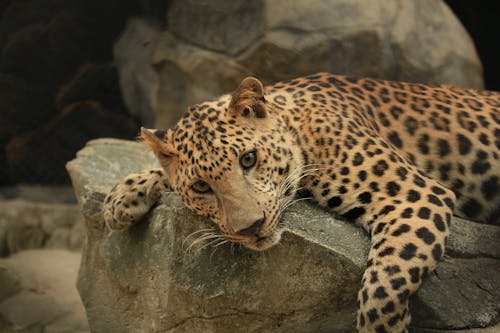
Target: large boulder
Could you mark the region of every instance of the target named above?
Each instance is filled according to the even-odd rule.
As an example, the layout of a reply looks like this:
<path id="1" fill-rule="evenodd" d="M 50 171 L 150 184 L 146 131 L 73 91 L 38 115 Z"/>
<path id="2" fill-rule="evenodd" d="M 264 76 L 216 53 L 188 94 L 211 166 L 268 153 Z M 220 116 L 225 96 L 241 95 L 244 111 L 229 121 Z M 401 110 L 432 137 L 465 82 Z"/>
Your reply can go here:
<path id="1" fill-rule="evenodd" d="M 167 12 L 167 20 L 173 33 L 203 48 L 234 55 L 250 47 L 264 32 L 266 24 L 266 18 L 265 1 L 261 0 L 248 1 L 244 0 L 237 0 L 229 1 L 225 0 L 205 1 L 189 0 L 187 1 L 173 1 Z M 192 23 L 196 18 L 196 24 Z"/>
<path id="2" fill-rule="evenodd" d="M 435 84 L 443 83 L 466 87 L 483 88 L 482 68 L 472 41 L 461 24 L 442 0 L 411 1 L 401 0 L 354 0 L 331 0 L 323 1 L 301 0 L 218 1 L 173 0 L 167 10 L 167 26 L 165 30 L 137 19 L 131 21 L 114 49 L 122 79 L 121 86 L 138 102 L 128 103 L 132 113 L 140 115 L 146 123 L 154 119 L 156 127 L 170 127 L 188 105 L 234 90 L 241 79 L 249 75 L 258 76 L 265 84 L 321 71 L 358 76 L 368 76 L 387 79 Z M 140 55 L 128 61 L 122 61 L 133 54 Z"/>
<path id="3" fill-rule="evenodd" d="M 179 197 L 172 193 L 163 193 L 159 203 L 141 223 L 125 232 L 109 232 L 104 224 L 101 212 L 104 196 L 118 180 L 130 173 L 159 165 L 153 156 L 141 144 L 111 139 L 90 141 L 67 166 L 86 223 L 87 239 L 84 246 L 78 281 L 78 289 L 85 305 L 91 330 L 95 332 L 133 332 L 140 331 L 229 333 L 268 332 L 352 332 L 354 328 L 355 301 L 369 245 L 369 241 L 364 232 L 352 225 L 338 220 L 313 204 L 298 203 L 287 211 L 284 218 L 288 226 L 280 245 L 262 253 L 257 253 L 217 240 L 202 242 L 203 236 L 212 225 L 185 207 Z M 447 257 L 412 300 L 414 332 L 423 333 L 454 331 L 466 333 L 493 332 L 499 317 L 500 254 L 497 244 L 500 234 L 500 228 L 493 226 L 481 226 L 470 239 L 466 233 L 454 232 L 448 251 L 458 257 Z M 454 229 L 468 228 L 471 222 L 456 220 Z M 480 249 L 473 242 L 478 239 L 483 243 Z"/>

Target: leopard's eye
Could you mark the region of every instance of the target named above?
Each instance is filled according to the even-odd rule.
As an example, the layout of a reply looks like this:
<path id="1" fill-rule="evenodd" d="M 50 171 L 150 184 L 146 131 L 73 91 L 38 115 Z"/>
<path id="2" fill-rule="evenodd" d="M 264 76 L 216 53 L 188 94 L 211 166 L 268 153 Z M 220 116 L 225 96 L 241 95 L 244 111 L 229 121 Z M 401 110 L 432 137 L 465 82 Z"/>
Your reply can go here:
<path id="1" fill-rule="evenodd" d="M 256 164 L 257 160 L 257 156 L 256 151 L 251 151 L 244 154 L 240 157 L 240 163 L 241 167 L 245 170 L 249 170 L 251 168 Z"/>
<path id="2" fill-rule="evenodd" d="M 205 194 L 211 192 L 211 188 L 209 184 L 207 182 L 200 180 L 191 185 L 192 190 L 197 193 L 201 194 Z"/>

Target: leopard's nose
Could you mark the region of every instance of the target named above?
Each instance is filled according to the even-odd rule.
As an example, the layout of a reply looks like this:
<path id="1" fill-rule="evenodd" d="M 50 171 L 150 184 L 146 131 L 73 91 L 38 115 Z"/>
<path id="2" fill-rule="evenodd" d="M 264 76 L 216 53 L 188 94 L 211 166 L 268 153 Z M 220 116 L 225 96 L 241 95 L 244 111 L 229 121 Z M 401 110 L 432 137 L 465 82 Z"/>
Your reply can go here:
<path id="1" fill-rule="evenodd" d="M 265 220 L 265 218 L 262 218 L 254 222 L 251 226 L 241 230 L 237 232 L 237 234 L 246 236 L 253 235 L 257 235 L 261 227 Z"/>

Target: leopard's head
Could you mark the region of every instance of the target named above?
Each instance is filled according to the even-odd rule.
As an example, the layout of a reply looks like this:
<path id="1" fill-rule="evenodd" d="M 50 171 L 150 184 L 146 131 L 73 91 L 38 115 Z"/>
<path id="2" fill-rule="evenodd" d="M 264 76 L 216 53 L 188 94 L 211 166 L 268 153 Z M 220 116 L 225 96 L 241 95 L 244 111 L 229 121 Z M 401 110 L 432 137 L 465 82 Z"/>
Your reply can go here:
<path id="1" fill-rule="evenodd" d="M 198 214 L 209 217 L 217 226 L 222 236 L 253 250 L 263 251 L 279 242 L 283 228 L 281 221 L 281 214 L 294 197 L 302 174 L 302 156 L 293 136 L 289 133 L 277 107 L 272 103 L 266 102 L 264 86 L 256 78 L 245 78 L 232 96 L 226 95 L 215 101 L 192 106 L 184 117 L 173 128 L 166 131 L 142 129 L 142 140 L 152 148 L 165 171 L 167 179 L 173 190 L 181 196 L 187 206 L 195 210 Z"/>

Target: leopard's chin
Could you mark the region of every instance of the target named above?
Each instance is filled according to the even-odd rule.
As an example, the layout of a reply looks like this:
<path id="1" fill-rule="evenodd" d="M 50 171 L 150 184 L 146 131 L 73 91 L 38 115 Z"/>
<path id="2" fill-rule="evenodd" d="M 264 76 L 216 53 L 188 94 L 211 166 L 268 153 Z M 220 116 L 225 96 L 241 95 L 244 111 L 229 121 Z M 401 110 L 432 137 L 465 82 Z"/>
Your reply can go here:
<path id="1" fill-rule="evenodd" d="M 283 230 L 281 228 L 271 232 L 267 235 L 262 237 L 254 237 L 246 242 L 241 244 L 247 248 L 254 251 L 264 251 L 276 245 L 280 242 L 282 235 Z"/>

